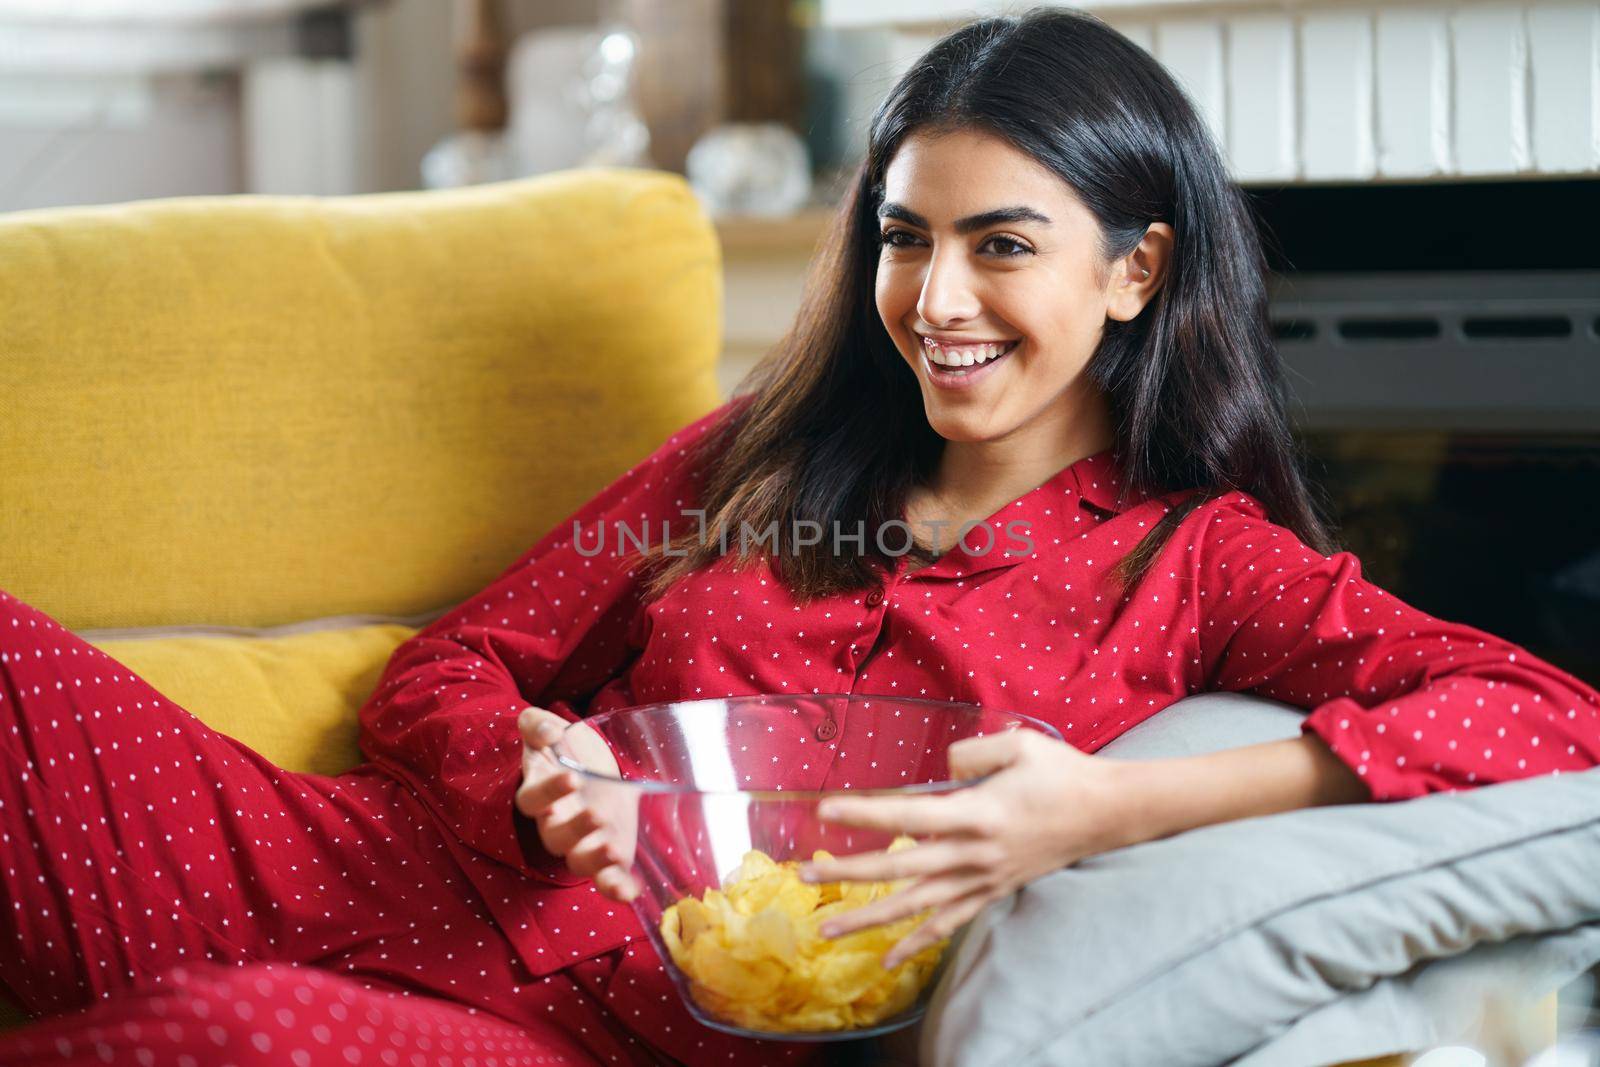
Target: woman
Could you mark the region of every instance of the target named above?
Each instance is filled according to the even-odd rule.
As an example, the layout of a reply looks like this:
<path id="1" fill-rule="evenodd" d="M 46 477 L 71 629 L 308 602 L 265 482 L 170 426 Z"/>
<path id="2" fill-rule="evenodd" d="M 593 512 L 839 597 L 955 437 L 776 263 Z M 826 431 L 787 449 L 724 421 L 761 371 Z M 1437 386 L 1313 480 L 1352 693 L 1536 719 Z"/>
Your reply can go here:
<path id="1" fill-rule="evenodd" d="M 1363 581 L 1353 558 L 1332 551 L 1292 461 L 1255 232 L 1191 106 L 1151 57 L 1090 17 L 1053 11 L 975 23 L 938 42 L 890 94 L 794 329 L 737 399 L 682 430 L 514 562 L 494 583 L 398 647 L 360 714 L 365 765 L 335 777 L 287 773 L 211 730 L 38 611 L 0 594 L 0 745 L 20 772 L 0 780 L 0 944 L 0 982 L 38 1014 L 80 1009 L 0 1037 L 0 1063 L 781 1063 L 816 1059 L 819 1047 L 743 1040 L 696 1024 L 684 1011 L 628 907 L 627 835 L 583 807 L 545 755 L 546 726 L 641 702 L 762 692 L 862 692 L 972 701 L 1025 711 L 1060 727 L 1064 745 L 1027 732 L 962 743 L 951 771 L 989 779 L 939 802 L 843 806 L 829 817 L 939 836 L 908 853 L 839 859 L 819 877 L 917 877 L 914 887 L 850 917 L 853 927 L 930 907 L 935 917 L 895 951 L 903 956 L 1022 882 L 1097 851 L 1225 819 L 1339 800 L 1387 799 L 1593 765 L 1600 750 L 1594 690 L 1502 640 L 1425 616 Z M 1177 699 L 1203 689 L 1253 689 L 1309 708 L 1302 738 L 1192 759 L 1116 765 L 1088 753 Z M 676 539 L 639 556 L 598 535 L 665 525 Z M 737 558 L 711 531 L 779 528 L 779 540 Z"/>

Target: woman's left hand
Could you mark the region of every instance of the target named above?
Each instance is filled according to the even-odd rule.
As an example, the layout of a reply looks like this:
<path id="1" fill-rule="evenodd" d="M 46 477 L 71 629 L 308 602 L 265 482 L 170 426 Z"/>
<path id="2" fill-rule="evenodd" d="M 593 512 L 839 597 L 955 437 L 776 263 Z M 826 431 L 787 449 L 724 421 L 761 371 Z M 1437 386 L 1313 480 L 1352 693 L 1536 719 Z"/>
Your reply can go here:
<path id="1" fill-rule="evenodd" d="M 916 880 L 893 894 L 828 920 L 820 931 L 831 938 L 933 909 L 933 914 L 890 950 L 883 962 L 888 969 L 953 933 L 989 903 L 1010 893 L 1031 880 L 1129 841 L 1113 783 L 1118 761 L 1091 756 L 1036 731 L 1020 728 L 958 741 L 948 749 L 951 777 L 962 780 L 992 774 L 986 781 L 946 794 L 917 797 L 829 797 L 819 805 L 818 816 L 830 823 L 931 837 L 914 848 L 856 854 L 802 864 L 801 876 L 809 882 Z"/>

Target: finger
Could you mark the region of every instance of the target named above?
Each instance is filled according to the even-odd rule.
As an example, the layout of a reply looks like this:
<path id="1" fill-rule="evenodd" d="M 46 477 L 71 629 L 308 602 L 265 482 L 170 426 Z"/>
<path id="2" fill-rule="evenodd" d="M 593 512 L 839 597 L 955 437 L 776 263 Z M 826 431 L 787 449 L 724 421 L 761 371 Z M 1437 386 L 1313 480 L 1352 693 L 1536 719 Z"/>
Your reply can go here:
<path id="1" fill-rule="evenodd" d="M 638 841 L 637 826 L 638 820 L 637 805 L 629 798 L 621 798 L 602 789 L 590 805 L 595 814 L 596 826 L 606 828 L 609 832 L 609 838 L 624 869 L 630 868 L 634 861 Z"/>
<path id="2" fill-rule="evenodd" d="M 548 814 L 555 802 L 579 790 L 578 776 L 570 772 L 546 773 L 535 767 L 526 772 L 524 782 L 515 795 L 515 803 L 522 813 L 531 818 L 538 818 Z"/>
<path id="3" fill-rule="evenodd" d="M 549 753 L 523 745 L 522 756 L 522 783 L 517 788 L 517 796 L 522 798 L 522 793 L 529 793 L 526 799 L 531 806 L 538 802 L 547 807 L 577 789 L 581 783 L 578 774 L 556 765 L 549 757 Z"/>
<path id="4" fill-rule="evenodd" d="M 842 881 L 895 881 L 903 878 L 958 871 L 981 865 L 966 842 L 948 840 L 935 843 L 919 843 L 916 847 L 854 854 L 810 861 L 802 864 L 799 869 L 800 880 L 810 883 Z"/>
<path id="5" fill-rule="evenodd" d="M 925 949 L 952 935 L 975 916 L 990 899 L 987 893 L 979 891 L 953 902 L 925 921 L 893 947 L 883 960 L 883 969 L 890 970 Z"/>
<path id="6" fill-rule="evenodd" d="M 864 930 L 894 922 L 932 907 L 952 897 L 952 892 L 937 879 L 918 883 L 881 899 L 848 911 L 832 915 L 817 928 L 819 936 L 831 939 L 843 937 Z"/>
<path id="7" fill-rule="evenodd" d="M 561 736 L 566 724 L 565 720 L 547 710 L 534 707 L 524 708 L 518 717 L 518 728 L 524 742 L 535 747 L 546 747 Z"/>
<path id="8" fill-rule="evenodd" d="M 638 889 L 632 877 L 618 864 L 602 868 L 594 877 L 596 887 L 606 897 L 620 903 L 630 903 L 638 894 Z"/>
<path id="9" fill-rule="evenodd" d="M 540 825 L 541 837 L 550 851 L 567 857 L 570 867 L 572 854 L 584 839 L 602 828 L 603 824 L 598 815 L 586 805 L 578 801 L 571 809 L 564 808 L 548 817 Z"/>
<path id="10" fill-rule="evenodd" d="M 1020 730 L 1007 730 L 999 733 L 963 738 L 951 744 L 946 752 L 952 779 L 963 780 L 977 778 L 1015 763 L 1020 755 L 1024 739 Z"/>
<path id="11" fill-rule="evenodd" d="M 817 930 L 822 937 L 837 938 L 862 930 L 894 922 L 958 900 L 974 890 L 976 881 L 969 878 L 935 878 L 921 881 L 881 899 L 857 908 L 831 916 Z"/>
<path id="12" fill-rule="evenodd" d="M 540 840 L 553 855 L 564 856 L 569 849 L 572 841 L 558 836 L 551 831 L 551 826 L 563 826 L 583 809 L 582 802 L 576 796 L 562 797 L 544 813 L 535 820 Z"/>
<path id="13" fill-rule="evenodd" d="M 958 832 L 975 833 L 985 828 L 984 811 L 967 796 L 946 797 L 830 797 L 818 803 L 817 817 L 826 822 L 856 827 L 917 835 Z"/>
<path id="14" fill-rule="evenodd" d="M 576 843 L 566 857 L 567 866 L 574 873 L 583 877 L 592 877 L 607 867 L 621 864 L 625 859 L 612 840 L 608 829 L 601 827 L 594 830 Z"/>

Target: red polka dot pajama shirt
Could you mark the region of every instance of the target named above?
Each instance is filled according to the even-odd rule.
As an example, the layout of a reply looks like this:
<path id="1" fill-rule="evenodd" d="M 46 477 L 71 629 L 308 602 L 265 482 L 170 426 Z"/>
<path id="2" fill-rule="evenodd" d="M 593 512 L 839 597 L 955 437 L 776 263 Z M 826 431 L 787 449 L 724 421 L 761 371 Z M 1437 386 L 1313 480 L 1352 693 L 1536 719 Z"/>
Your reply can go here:
<path id="1" fill-rule="evenodd" d="M 499 1067 L 526 1064 L 772 1064 L 818 1062 L 824 1046 L 744 1040 L 697 1024 L 684 1009 L 630 909 L 607 900 L 546 852 L 512 801 L 522 773 L 517 711 L 531 703 L 571 719 L 639 703 L 773 692 L 861 693 L 965 701 L 1025 712 L 1053 723 L 1070 743 L 1089 753 L 1177 700 L 1205 690 L 1251 691 L 1309 709 L 1303 722 L 1384 802 L 1600 763 L 1600 693 L 1567 673 L 1490 633 L 1433 618 L 1370 584 L 1348 552 L 1323 558 L 1238 491 L 1188 514 L 1135 589 L 1119 591 L 1108 572 L 1182 495 L 1122 499 L 1111 453 L 1083 458 L 1003 508 L 933 564 L 913 571 L 901 556 L 878 589 L 797 605 L 763 563 L 735 574 L 729 557 L 644 605 L 632 560 L 616 552 L 616 530 L 695 530 L 695 475 L 680 461 L 720 411 L 687 426 L 535 545 L 486 588 L 399 645 L 359 715 L 364 763 L 336 777 L 288 772 L 212 729 L 43 613 L 0 592 L 0 984 L 40 1020 L 0 1037 L 0 1064 L 340 1064 Z M 775 739 L 773 753 L 843 786 L 849 776 L 805 737 Z"/>

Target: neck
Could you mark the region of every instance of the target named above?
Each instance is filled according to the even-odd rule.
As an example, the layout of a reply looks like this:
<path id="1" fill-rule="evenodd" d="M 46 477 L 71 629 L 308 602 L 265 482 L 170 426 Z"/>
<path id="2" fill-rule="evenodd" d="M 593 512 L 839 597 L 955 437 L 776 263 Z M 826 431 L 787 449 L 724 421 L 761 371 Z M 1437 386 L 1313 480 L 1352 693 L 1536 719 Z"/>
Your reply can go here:
<path id="1" fill-rule="evenodd" d="M 1111 447 L 1115 441 L 1108 404 L 1099 389 L 1089 389 L 1062 397 L 1054 408 L 999 439 L 973 442 L 946 442 L 931 490 L 944 500 L 970 502 L 975 510 L 994 509 L 1042 484 L 1073 463 Z"/>

